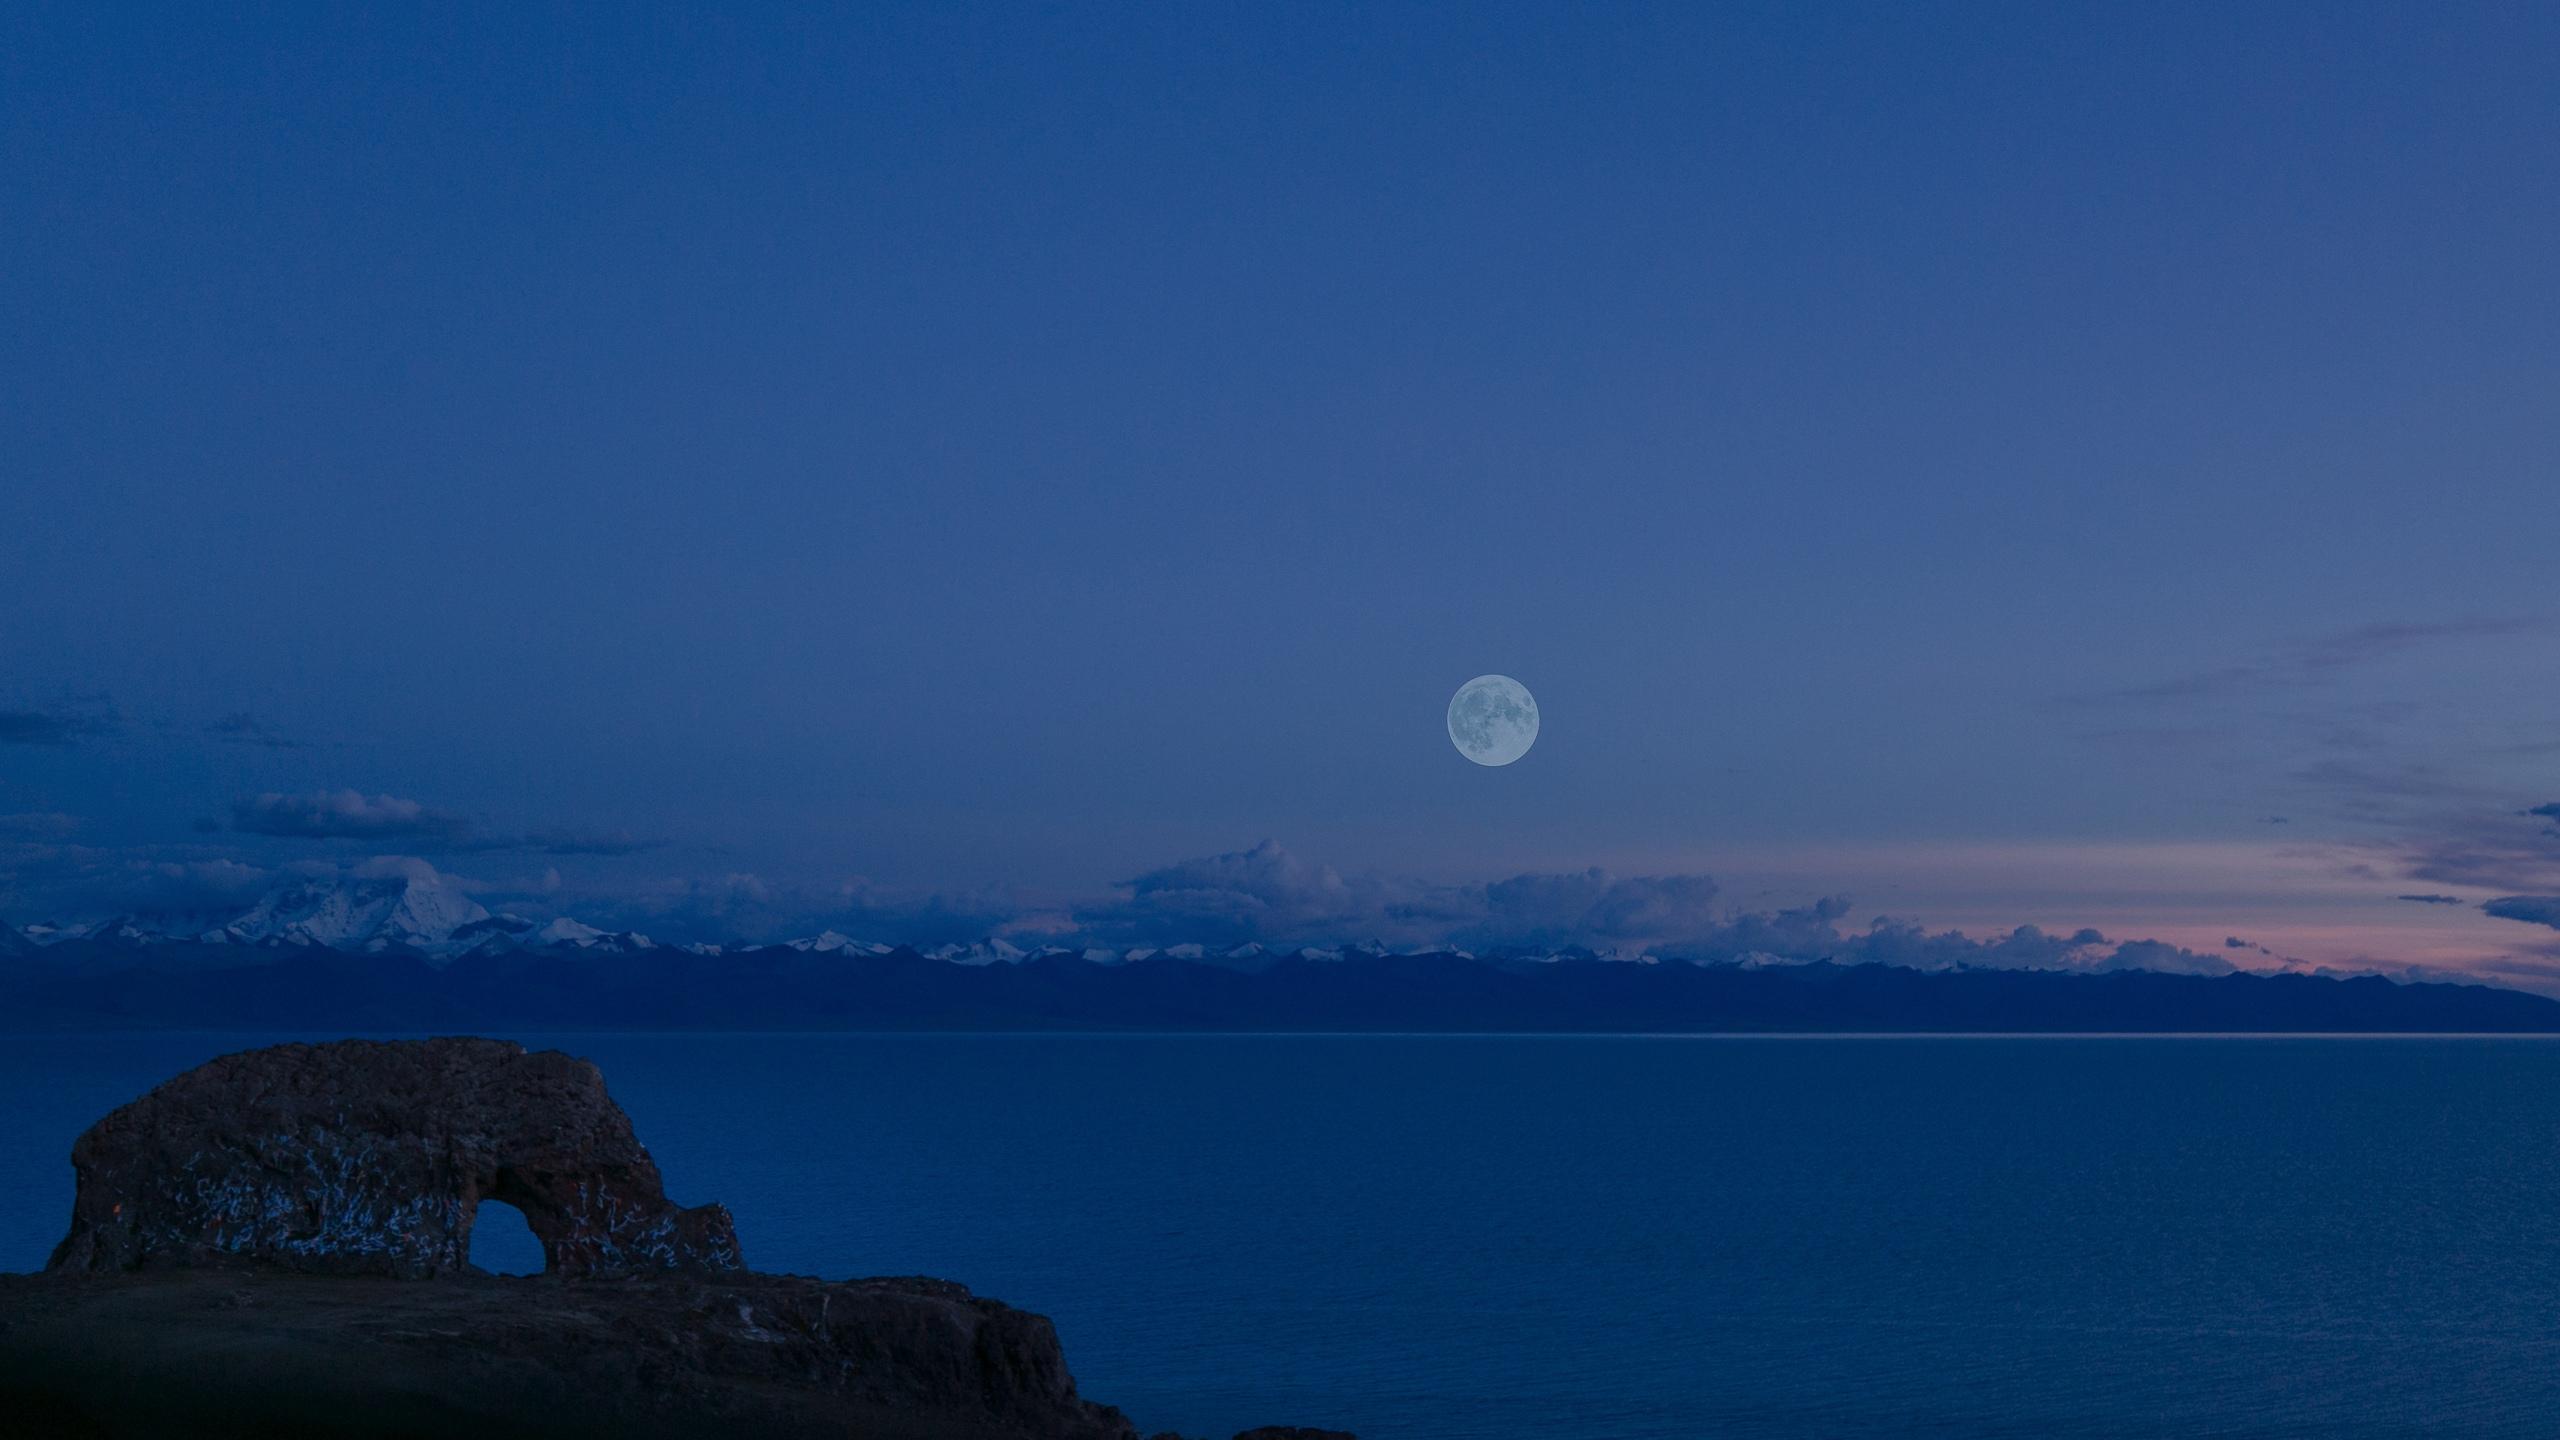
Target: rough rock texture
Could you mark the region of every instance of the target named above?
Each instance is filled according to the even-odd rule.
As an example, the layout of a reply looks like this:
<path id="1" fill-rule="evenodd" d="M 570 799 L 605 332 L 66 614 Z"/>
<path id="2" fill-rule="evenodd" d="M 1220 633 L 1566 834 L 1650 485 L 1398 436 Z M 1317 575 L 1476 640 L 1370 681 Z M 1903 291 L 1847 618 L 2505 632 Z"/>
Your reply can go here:
<path id="1" fill-rule="evenodd" d="M 649 1440 L 744 1435 L 780 1440 L 1138 1440 L 1119 1411 L 1080 1399 L 1049 1321 L 930 1278 L 834 1282 L 744 1272 L 727 1210 L 671 1206 L 656 1169 L 590 1062 L 485 1039 L 288 1045 L 226 1057 L 178 1077 L 94 1125 L 73 1147 L 78 1187 L 71 1230 L 43 1275 L 0 1277 L 0 1436 L 33 1440 L 156 1440 L 162 1436 L 376 1440 Z M 483 1198 L 522 1209 L 550 1259 L 545 1276 L 498 1278 L 466 1265 L 470 1224 Z M 1349 1440 L 1333 1431 L 1259 1430 L 1239 1440 Z"/>
<path id="2" fill-rule="evenodd" d="M 870 1280 L 839 1283 L 741 1272 L 574 1280 L 470 1274 L 422 1282 L 205 1266 L 125 1275 L 57 1274 L 0 1277 L 0 1434 L 12 1437 L 310 1437 L 628 1440 L 750 1436 L 765 1440 L 1135 1440 L 1137 1432 L 1115 1410 L 1079 1400 L 1050 1322 L 937 1280 Z"/>
<path id="3" fill-rule="evenodd" d="M 459 1038 L 280 1046 L 221 1058 L 179 1076 L 95 1124 L 73 1147 L 77 1186 L 72 1226 L 47 1268 L 108 1271 L 244 1260 L 309 1272 L 417 1277 L 457 1273 L 467 1265 L 470 1229 L 482 1199 L 502 1200 L 522 1211 L 555 1273 L 598 1274 L 659 1270 L 730 1271 L 743 1266 L 731 1218 L 724 1206 L 676 1207 L 667 1200 L 656 1168 L 592 1062 L 495 1040 Z"/>

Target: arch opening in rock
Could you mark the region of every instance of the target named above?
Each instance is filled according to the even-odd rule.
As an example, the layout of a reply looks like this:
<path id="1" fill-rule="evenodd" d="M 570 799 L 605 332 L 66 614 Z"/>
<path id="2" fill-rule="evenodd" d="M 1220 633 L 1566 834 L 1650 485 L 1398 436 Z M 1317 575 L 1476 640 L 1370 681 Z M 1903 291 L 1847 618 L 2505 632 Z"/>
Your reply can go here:
<path id="1" fill-rule="evenodd" d="M 486 1201 L 513 1207 L 543 1259 L 523 1268 L 574 1276 L 673 1270 L 726 1272 L 743 1268 L 730 1215 L 717 1204 L 681 1208 L 666 1197 L 656 1168 L 592 1063 L 507 1042 L 452 1036 L 424 1041 L 353 1041 L 281 1046 L 223 1057 L 185 1073 L 102 1119 L 74 1144 L 74 1221 L 47 1268 L 94 1271 L 249 1262 L 308 1272 L 421 1277 L 452 1273 L 477 1259 L 471 1233 Z"/>
<path id="2" fill-rule="evenodd" d="M 478 1203 L 469 1231 L 468 1262 L 477 1268 L 497 1275 L 532 1275 L 546 1271 L 547 1257 L 524 1212 L 504 1200 L 484 1199 Z"/>

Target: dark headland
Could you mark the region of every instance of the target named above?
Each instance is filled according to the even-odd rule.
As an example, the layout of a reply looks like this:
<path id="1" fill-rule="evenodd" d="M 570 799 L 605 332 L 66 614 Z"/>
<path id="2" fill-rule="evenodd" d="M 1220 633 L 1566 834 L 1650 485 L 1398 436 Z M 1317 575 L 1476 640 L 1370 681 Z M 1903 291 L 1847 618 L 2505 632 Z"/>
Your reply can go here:
<path id="1" fill-rule="evenodd" d="M 936 1279 L 823 1280 L 750 1271 L 724 1206 L 677 1206 L 592 1063 L 489 1039 L 284 1045 L 225 1057 L 183 1074 L 99 1121 L 73 1147 L 78 1189 L 69 1230 L 42 1274 L 0 1276 L 0 1432 L 25 1437 L 514 1437 L 866 1437 L 870 1440 L 1139 1440 L 1129 1418 L 1080 1396 L 1049 1321 Z M 546 1274 L 498 1278 L 468 1265 L 470 1228 L 483 1199 L 515 1205 L 544 1247 Z M 1322 1440 L 1335 1432 L 1269 1428 L 1249 1440 Z"/>

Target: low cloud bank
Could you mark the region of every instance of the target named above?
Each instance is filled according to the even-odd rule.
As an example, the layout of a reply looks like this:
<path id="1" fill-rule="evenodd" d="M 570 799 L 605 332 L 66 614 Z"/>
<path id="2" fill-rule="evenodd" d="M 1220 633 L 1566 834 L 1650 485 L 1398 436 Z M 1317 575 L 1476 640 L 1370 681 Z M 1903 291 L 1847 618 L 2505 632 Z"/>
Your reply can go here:
<path id="1" fill-rule="evenodd" d="M 745 872 L 665 880 L 588 907 L 565 902 L 563 907 L 593 925 L 644 930 L 656 937 L 723 943 L 759 943 L 832 931 L 889 944 L 935 945 L 979 940 L 1025 923 L 1023 908 L 1002 894 L 904 890 L 854 878 L 832 885 L 795 884 Z"/>
<path id="2" fill-rule="evenodd" d="M 21 923 L 95 920 L 117 915 L 226 918 L 250 906 L 279 878 L 274 871 L 222 856 L 176 854 L 156 857 L 72 844 L 0 844 L 0 915 Z"/>
<path id="3" fill-rule="evenodd" d="M 1374 941 L 1395 950 L 1644 955 L 1731 963 L 1871 962 L 1927 969 L 1967 966 L 2095 971 L 2138 968 L 2212 975 L 2232 972 L 2229 960 L 2149 939 L 2115 940 L 2091 928 L 2060 935 L 2030 925 L 1982 938 L 1886 916 L 1854 928 L 1846 896 L 1761 912 L 1723 907 L 1713 878 L 1702 874 L 1620 876 L 1598 868 L 1460 884 L 1342 872 L 1271 843 L 1158 867 L 1078 906 L 1036 907 L 1003 892 L 908 891 L 855 878 L 830 886 L 790 885 L 746 872 L 673 879 L 616 891 L 576 891 L 553 869 L 529 877 L 474 879 L 439 873 L 424 859 L 380 855 L 341 862 L 307 860 L 267 867 L 204 851 L 142 854 L 24 841 L 0 846 L 0 911 L 16 921 L 94 919 L 116 914 L 229 919 L 274 885 L 326 878 L 428 878 L 537 919 L 562 914 L 603 928 L 643 930 L 659 938 L 755 943 L 834 930 L 866 940 L 923 945 L 1001 937 L 1027 947 L 1048 943 L 1126 948 L 1192 943 L 1290 948 Z M 364 827 L 434 826 L 429 811 L 385 797 L 341 794 L 280 798 L 251 812 L 296 836 L 360 834 Z"/>
<path id="4" fill-rule="evenodd" d="M 1615 876 L 1597 868 L 1560 874 L 1524 874 L 1486 884 L 1455 885 L 1370 875 L 1344 875 L 1330 866 L 1304 860 L 1267 840 L 1247 850 L 1189 859 L 1142 874 L 1118 887 L 1115 895 L 1073 909 L 1072 929 L 1097 943 L 1131 945 L 1180 943 L 1306 945 L 1374 940 L 1397 947 L 1642 949 L 1671 939 L 1706 935 L 1717 925 L 1716 885 L 1707 875 Z"/>
<path id="5" fill-rule="evenodd" d="M 2231 973 L 2230 961 L 2154 940 L 2113 941 L 2094 929 L 2057 936 L 2030 925 L 1984 939 L 1881 916 L 1859 931 L 1840 927 L 1852 908 L 1847 897 L 1824 897 L 1804 906 L 1759 912 L 1722 908 L 1713 878 L 1702 874 L 1620 876 L 1598 869 L 1552 874 L 1524 874 L 1477 885 L 1340 873 L 1267 841 L 1248 850 L 1191 859 L 1145 873 L 1122 885 L 1114 897 L 1073 911 L 1071 933 L 1090 942 L 1123 946 L 1197 942 L 1287 947 L 1375 940 L 1392 948 L 1539 951 L 1578 949 L 1617 955 L 1646 953 L 1712 962 L 1872 962 L 1923 968 L 1970 966 L 2093 970 L 2143 968 L 2198 974 Z"/>

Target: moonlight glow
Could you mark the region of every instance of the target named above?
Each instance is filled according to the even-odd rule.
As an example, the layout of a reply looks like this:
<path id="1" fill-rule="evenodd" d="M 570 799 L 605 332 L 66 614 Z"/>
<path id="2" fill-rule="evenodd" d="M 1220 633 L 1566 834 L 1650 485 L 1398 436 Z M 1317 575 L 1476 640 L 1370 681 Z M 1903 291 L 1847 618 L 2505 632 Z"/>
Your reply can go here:
<path id="1" fill-rule="evenodd" d="M 1539 711 L 1533 696 L 1518 682 L 1504 675 L 1487 674 L 1468 681 L 1454 694 L 1447 711 L 1447 731 L 1454 746 L 1468 759 L 1483 766 L 1505 766 L 1519 759 L 1532 747 L 1540 728 Z"/>

